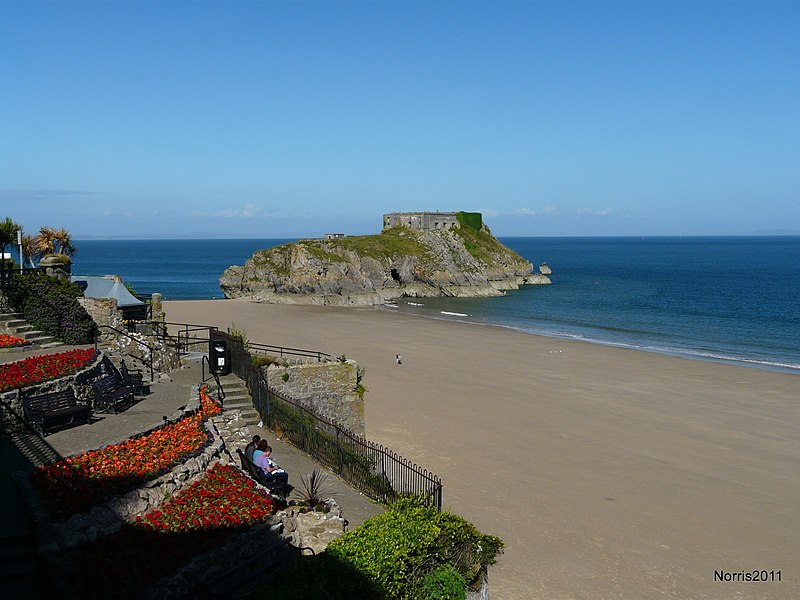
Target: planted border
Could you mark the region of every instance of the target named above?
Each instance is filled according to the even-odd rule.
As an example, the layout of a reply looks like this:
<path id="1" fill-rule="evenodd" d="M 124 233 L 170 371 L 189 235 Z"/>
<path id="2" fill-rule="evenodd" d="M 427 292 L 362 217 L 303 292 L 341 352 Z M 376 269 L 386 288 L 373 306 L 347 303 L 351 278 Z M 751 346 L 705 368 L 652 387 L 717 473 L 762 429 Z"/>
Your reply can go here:
<path id="1" fill-rule="evenodd" d="M 195 413 L 172 423 L 168 423 L 140 436 L 125 441 L 63 459 L 51 465 L 40 468 L 31 475 L 31 482 L 37 487 L 50 514 L 56 520 L 64 520 L 76 513 L 84 511 L 112 497 L 131 491 L 146 482 L 165 474 L 177 464 L 190 457 L 199 455 L 211 441 L 211 436 L 204 426 L 204 419 L 221 411 L 220 407 L 205 393 L 200 392 L 201 408 Z"/>
<path id="2" fill-rule="evenodd" d="M 68 375 L 87 365 L 95 356 L 95 349 L 76 349 L 66 352 L 28 357 L 22 360 L 0 365 L 0 392 L 22 387 L 41 383 Z"/>
<path id="3" fill-rule="evenodd" d="M 119 532 L 71 550 L 63 557 L 65 564 L 62 570 L 70 596 L 82 598 L 140 598 L 161 579 L 172 575 L 194 557 L 204 554 L 221 546 L 230 536 L 269 519 L 280 507 L 265 490 L 259 488 L 236 467 L 218 463 L 201 478 L 155 509 L 123 527 Z"/>
<path id="4" fill-rule="evenodd" d="M 25 346 L 32 344 L 27 340 L 18 337 L 5 334 L 0 334 L 0 348 L 13 348 Z"/>

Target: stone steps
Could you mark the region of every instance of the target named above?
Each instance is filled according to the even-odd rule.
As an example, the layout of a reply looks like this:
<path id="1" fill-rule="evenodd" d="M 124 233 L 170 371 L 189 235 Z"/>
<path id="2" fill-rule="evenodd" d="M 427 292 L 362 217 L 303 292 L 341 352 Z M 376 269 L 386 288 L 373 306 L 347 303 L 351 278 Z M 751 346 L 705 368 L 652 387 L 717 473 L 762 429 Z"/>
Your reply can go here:
<path id="1" fill-rule="evenodd" d="M 43 348 L 51 348 L 61 346 L 62 342 L 58 341 L 54 337 L 44 334 L 40 331 L 34 329 L 28 322 L 21 318 L 20 313 L 5 313 L 0 315 L 0 327 L 8 331 L 10 335 L 24 339 Z"/>
<path id="2" fill-rule="evenodd" d="M 227 410 L 239 410 L 243 419 L 248 426 L 256 426 L 262 419 L 254 407 L 252 399 L 244 382 L 233 375 L 221 378 L 220 382 L 225 393 L 224 408 Z"/>

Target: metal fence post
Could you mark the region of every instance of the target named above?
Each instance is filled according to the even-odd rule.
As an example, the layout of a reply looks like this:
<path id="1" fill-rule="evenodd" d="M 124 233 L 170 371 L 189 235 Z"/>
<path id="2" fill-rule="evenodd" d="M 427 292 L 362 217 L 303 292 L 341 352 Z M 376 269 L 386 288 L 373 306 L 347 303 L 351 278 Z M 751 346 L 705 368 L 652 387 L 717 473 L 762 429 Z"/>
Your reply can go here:
<path id="1" fill-rule="evenodd" d="M 301 445 L 301 449 L 305 449 L 306 445 L 305 426 L 305 417 L 304 410 L 301 406 L 300 415 L 300 423 Z"/>
<path id="2" fill-rule="evenodd" d="M 336 439 L 337 461 L 337 473 L 341 476 L 343 470 L 343 466 L 342 451 L 340 439 L 340 433 L 341 431 L 337 426 L 336 431 Z"/>

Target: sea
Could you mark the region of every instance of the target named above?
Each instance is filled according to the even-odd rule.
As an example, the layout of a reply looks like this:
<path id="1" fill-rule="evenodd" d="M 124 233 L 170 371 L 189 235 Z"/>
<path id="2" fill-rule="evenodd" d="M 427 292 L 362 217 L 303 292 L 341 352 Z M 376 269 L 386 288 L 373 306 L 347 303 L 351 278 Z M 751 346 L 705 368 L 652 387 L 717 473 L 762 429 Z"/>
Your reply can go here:
<path id="1" fill-rule="evenodd" d="M 500 241 L 537 266 L 546 261 L 552 270 L 552 285 L 528 286 L 500 297 L 473 299 L 443 298 L 403 299 L 386 308 L 423 317 L 506 327 L 524 332 L 706 360 L 711 360 L 800 374 L 800 236 L 743 236 L 727 237 L 499 237 Z M 230 265 L 242 265 L 255 251 L 296 240 L 290 239 L 173 239 L 169 240 L 77 240 L 72 273 L 84 275 L 118 274 L 140 294 L 159 292 L 168 300 L 223 298 L 218 279 Z"/>

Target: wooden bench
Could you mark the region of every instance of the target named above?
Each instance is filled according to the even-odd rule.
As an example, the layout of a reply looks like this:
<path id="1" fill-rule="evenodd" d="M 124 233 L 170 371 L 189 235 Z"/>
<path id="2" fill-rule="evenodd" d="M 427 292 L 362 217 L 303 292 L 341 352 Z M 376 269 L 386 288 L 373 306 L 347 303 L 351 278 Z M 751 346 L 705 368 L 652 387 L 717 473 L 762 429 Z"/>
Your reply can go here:
<path id="1" fill-rule="evenodd" d="M 267 474 L 259 467 L 245 456 L 241 449 L 236 449 L 239 456 L 243 470 L 253 479 L 277 495 L 285 501 L 291 488 L 288 483 L 288 474 L 284 473 L 277 476 Z"/>
<path id="2" fill-rule="evenodd" d="M 124 360 L 121 360 L 120 373 L 123 384 L 130 386 L 133 389 L 135 394 L 143 395 L 146 393 L 142 370 L 136 369 L 128 369 L 128 368 Z"/>
<path id="3" fill-rule="evenodd" d="M 27 420 L 42 437 L 46 436 L 53 427 L 68 426 L 79 422 L 88 424 L 92 413 L 92 408 L 85 404 L 78 403 L 72 389 L 39 395 L 21 399 L 24 414 Z"/>
<path id="4" fill-rule="evenodd" d="M 95 396 L 95 411 L 100 412 L 111 412 L 116 415 L 118 407 L 129 405 L 134 403 L 134 392 L 131 386 L 126 385 L 113 374 L 108 374 L 92 382 L 92 386 Z"/>

